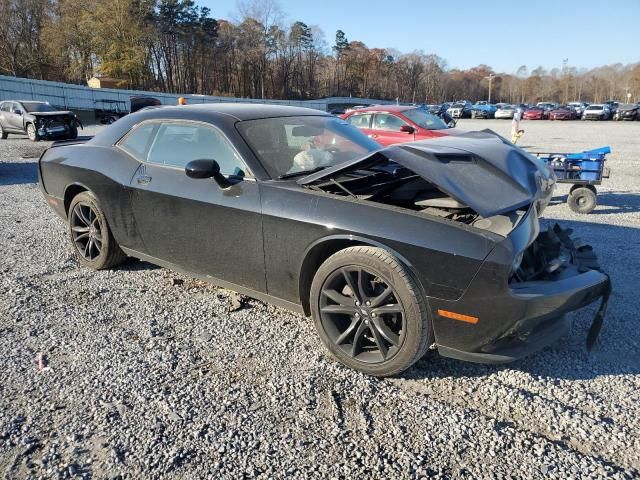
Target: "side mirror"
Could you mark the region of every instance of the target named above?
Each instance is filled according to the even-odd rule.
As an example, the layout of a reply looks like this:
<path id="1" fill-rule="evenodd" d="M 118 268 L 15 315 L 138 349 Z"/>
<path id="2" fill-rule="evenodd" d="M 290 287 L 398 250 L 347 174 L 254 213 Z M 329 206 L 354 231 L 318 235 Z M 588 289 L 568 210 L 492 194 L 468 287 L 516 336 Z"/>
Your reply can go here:
<path id="1" fill-rule="evenodd" d="M 225 176 L 220 173 L 220 167 L 216 160 L 208 159 L 198 159 L 190 162 L 185 166 L 185 172 L 188 177 L 196 179 L 213 178 L 221 188 L 229 188 L 231 185 Z"/>
<path id="2" fill-rule="evenodd" d="M 17 109 L 15 109 L 13 113 L 17 115 L 23 115 L 23 112 L 21 110 Z"/>
<path id="3" fill-rule="evenodd" d="M 415 132 L 415 128 L 411 126 L 407 125 L 403 125 L 400 127 L 400 131 L 403 132 L 410 134 L 414 133 Z"/>

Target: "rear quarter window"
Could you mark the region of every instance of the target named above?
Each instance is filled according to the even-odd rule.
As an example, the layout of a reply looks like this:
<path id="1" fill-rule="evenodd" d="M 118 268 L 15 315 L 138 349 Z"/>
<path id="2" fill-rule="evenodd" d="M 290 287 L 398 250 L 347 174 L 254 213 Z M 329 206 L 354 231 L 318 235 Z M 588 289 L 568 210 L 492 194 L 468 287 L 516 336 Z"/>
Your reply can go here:
<path id="1" fill-rule="evenodd" d="M 157 123 L 147 123 L 139 126 L 130 132 L 118 145 L 121 148 L 134 157 L 142 161 L 146 161 L 149 147 L 155 135 L 158 125 Z"/>

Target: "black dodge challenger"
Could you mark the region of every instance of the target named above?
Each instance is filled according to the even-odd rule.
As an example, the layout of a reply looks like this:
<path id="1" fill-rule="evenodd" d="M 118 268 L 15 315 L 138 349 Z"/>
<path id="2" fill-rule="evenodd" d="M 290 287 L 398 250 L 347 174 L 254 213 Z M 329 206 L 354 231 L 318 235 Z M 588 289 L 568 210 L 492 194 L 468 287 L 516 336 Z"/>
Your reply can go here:
<path id="1" fill-rule="evenodd" d="M 476 132 L 384 148 L 339 118 L 310 109 L 250 104 L 218 104 L 149 109 L 124 117 L 88 141 L 61 142 L 48 149 L 39 160 L 40 185 L 49 204 L 67 223 L 70 240 L 81 264 L 96 269 L 112 268 L 130 256 L 203 278 L 221 286 L 310 315 L 327 350 L 344 364 L 372 375 L 393 375 L 409 367 L 433 345 L 444 356 L 484 363 L 508 362 L 542 348 L 566 333 L 570 325 L 563 314 L 603 298 L 587 338 L 592 345 L 600 329 L 610 289 L 609 277 L 601 272 L 591 248 L 569 237 L 571 232 L 556 226 L 541 233 L 538 218 L 554 190 L 554 176 L 535 158 L 491 132 Z"/>

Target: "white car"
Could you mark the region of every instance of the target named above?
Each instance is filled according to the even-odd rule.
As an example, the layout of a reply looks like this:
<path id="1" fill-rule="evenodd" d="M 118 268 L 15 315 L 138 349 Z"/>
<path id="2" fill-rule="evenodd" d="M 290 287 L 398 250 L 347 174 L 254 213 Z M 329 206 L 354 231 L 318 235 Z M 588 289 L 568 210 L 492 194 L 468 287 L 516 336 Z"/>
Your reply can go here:
<path id="1" fill-rule="evenodd" d="M 611 112 L 608 105 L 602 104 L 593 104 L 586 107 L 583 112 L 582 116 L 582 120 L 609 120 L 611 116 Z"/>
<path id="2" fill-rule="evenodd" d="M 514 116 L 516 112 L 516 108 L 515 107 L 510 105 L 500 107 L 496 110 L 494 118 L 499 119 L 512 119 Z"/>
<path id="3" fill-rule="evenodd" d="M 575 110 L 578 117 L 581 117 L 587 105 L 586 103 L 578 102 L 571 102 L 567 104 L 567 105 Z"/>

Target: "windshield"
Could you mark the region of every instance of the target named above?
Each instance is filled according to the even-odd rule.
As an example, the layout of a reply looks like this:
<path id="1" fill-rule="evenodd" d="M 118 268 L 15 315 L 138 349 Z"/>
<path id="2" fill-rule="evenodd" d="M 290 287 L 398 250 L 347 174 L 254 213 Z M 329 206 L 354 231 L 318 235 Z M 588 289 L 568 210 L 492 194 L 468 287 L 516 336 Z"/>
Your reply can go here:
<path id="1" fill-rule="evenodd" d="M 444 121 L 439 117 L 428 112 L 423 109 L 412 109 L 401 112 L 402 114 L 416 124 L 423 128 L 431 130 L 435 130 L 446 129 L 448 128 Z"/>
<path id="2" fill-rule="evenodd" d="M 340 163 L 361 157 L 370 152 L 380 149 L 380 145 L 366 136 L 357 128 L 338 118 L 325 116 L 294 116 L 290 117 L 270 118 L 238 122 L 237 128 L 272 178 L 280 177 L 336 165 Z"/>
<path id="3" fill-rule="evenodd" d="M 54 112 L 59 111 L 47 103 L 33 102 L 21 102 L 27 112 L 31 113 L 34 112 Z"/>

